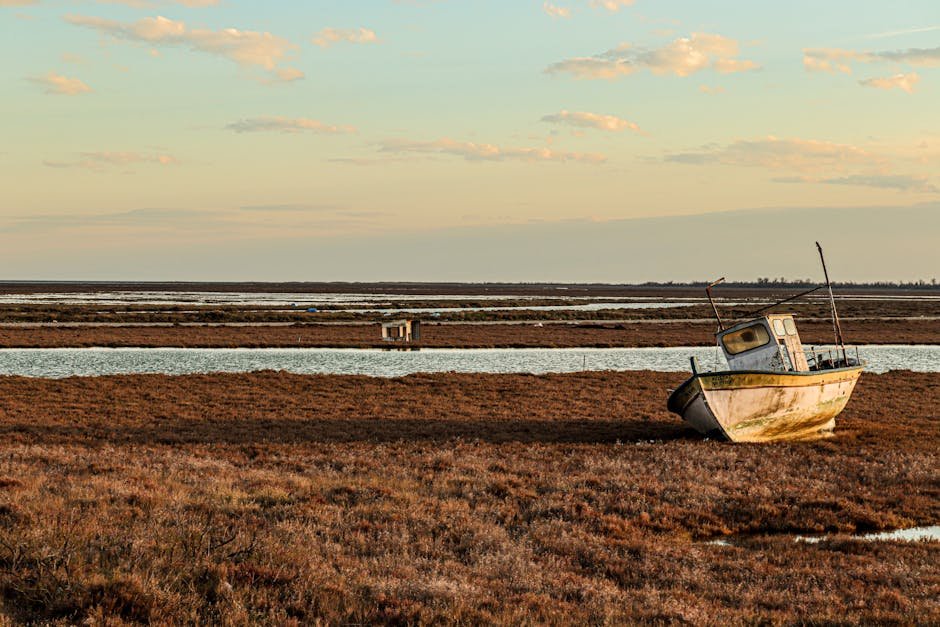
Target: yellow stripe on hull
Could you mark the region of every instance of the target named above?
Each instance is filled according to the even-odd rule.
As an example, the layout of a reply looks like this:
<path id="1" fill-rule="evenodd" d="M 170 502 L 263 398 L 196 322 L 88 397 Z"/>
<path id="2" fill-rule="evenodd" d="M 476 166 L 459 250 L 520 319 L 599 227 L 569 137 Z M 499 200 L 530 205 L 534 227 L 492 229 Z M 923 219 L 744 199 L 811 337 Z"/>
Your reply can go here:
<path id="1" fill-rule="evenodd" d="M 845 408 L 862 370 L 861 366 L 818 372 L 792 373 L 760 372 L 726 372 L 695 375 L 669 398 L 669 410 L 679 414 L 701 433 L 712 433 L 718 431 L 728 439 L 737 442 L 760 442 L 774 440 L 797 439 L 821 435 L 834 429 L 834 418 Z"/>

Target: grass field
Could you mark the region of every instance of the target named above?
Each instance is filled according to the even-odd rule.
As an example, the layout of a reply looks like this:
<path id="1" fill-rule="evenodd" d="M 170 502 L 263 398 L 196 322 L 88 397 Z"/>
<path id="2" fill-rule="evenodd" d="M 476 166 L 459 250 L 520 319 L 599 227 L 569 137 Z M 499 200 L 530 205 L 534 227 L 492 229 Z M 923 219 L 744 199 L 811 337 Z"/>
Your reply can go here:
<path id="1" fill-rule="evenodd" d="M 179 377 L 145 376 L 57 380 L 0 378 L 0 596 L 7 621 L 313 624 L 317 623 L 562 623 L 685 622 L 697 624 L 821 622 L 934 623 L 940 621 L 940 547 L 938 543 L 860 542 L 841 537 L 814 545 L 793 543 L 791 533 L 848 532 L 936 524 L 940 516 L 940 374 L 897 373 L 864 376 L 837 427 L 837 438 L 805 443 L 735 445 L 703 440 L 662 409 L 667 391 L 681 382 L 681 375 L 654 373 L 591 373 L 547 376 L 438 374 L 385 379 L 268 373 Z M 732 547 L 707 544 L 707 539 L 737 537 Z"/>

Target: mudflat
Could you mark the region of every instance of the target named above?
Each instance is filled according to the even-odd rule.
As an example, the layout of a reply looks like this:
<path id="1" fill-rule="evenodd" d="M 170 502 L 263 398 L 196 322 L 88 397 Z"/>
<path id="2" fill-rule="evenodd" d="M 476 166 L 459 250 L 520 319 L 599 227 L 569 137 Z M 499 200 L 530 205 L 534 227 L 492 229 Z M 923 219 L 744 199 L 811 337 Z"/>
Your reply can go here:
<path id="1" fill-rule="evenodd" d="M 666 394 L 684 378 L 681 374 L 639 372 L 556 375 L 415 375 L 397 379 L 264 373 L 175 377 L 154 375 L 48 380 L 0 377 L 0 595 L 4 614 L 15 620 L 72 623 L 115 615 L 126 621 L 308 623 L 318 619 L 330 622 L 690 622 L 698 624 L 823 622 L 937 623 L 940 619 L 940 543 L 858 542 L 837 534 L 936 524 L 940 516 L 940 374 L 900 372 L 863 376 L 832 438 L 812 442 L 736 445 L 702 439 L 664 409 Z M 837 533 L 819 544 L 794 543 L 792 534 Z M 717 538 L 736 538 L 731 547 L 707 543 Z"/>

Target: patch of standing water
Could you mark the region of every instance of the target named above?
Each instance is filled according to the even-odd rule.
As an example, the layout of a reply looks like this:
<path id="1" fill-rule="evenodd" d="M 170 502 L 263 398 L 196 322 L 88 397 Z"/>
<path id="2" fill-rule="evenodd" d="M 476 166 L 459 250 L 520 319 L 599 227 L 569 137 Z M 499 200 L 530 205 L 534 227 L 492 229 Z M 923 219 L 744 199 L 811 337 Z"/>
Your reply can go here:
<path id="1" fill-rule="evenodd" d="M 831 535 L 811 536 L 792 536 L 792 541 L 811 544 L 815 544 L 836 539 L 846 539 L 867 542 L 897 541 L 910 542 L 940 542 L 940 525 L 933 525 L 873 533 L 869 533 L 846 536 Z M 735 539 L 717 539 L 705 542 L 705 544 L 725 547 L 736 546 Z"/>
<path id="2" fill-rule="evenodd" d="M 192 349 L 166 348 L 0 349 L 0 374 L 47 378 L 152 373 L 178 375 L 223 372 L 237 373 L 265 370 L 281 370 L 303 374 L 348 374 L 390 377 L 425 372 L 500 373 L 557 373 L 612 370 L 617 371 L 640 370 L 689 372 L 689 356 L 696 356 L 701 370 L 722 370 L 726 367 L 714 347 L 673 347 L 669 348 L 553 349 L 425 349 L 418 351 L 367 349 Z M 940 372 L 940 346 L 859 346 L 859 355 L 866 361 L 869 373 L 903 369 L 927 372 Z"/>
<path id="3" fill-rule="evenodd" d="M 940 541 L 940 525 L 920 527 L 873 533 L 863 534 L 850 536 L 851 540 L 872 541 L 906 541 L 910 542 L 923 541 Z M 800 542 L 813 543 L 817 543 L 832 539 L 834 536 L 798 536 L 794 539 Z"/>

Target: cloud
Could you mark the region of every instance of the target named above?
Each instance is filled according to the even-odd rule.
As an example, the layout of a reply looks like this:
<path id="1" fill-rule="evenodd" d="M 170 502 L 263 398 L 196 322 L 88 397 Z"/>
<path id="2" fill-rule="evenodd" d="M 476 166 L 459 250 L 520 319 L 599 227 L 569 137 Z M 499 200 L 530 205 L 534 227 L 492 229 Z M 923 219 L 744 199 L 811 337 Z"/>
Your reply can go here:
<path id="1" fill-rule="evenodd" d="M 358 44 L 365 44 L 376 43 L 378 40 L 375 32 L 367 28 L 349 29 L 344 29 L 324 28 L 312 39 L 312 43 L 324 48 L 329 47 L 334 44 L 344 42 Z"/>
<path id="2" fill-rule="evenodd" d="M 37 4 L 38 0 L 0 0 L 0 7 L 25 6 L 33 4 Z"/>
<path id="3" fill-rule="evenodd" d="M 345 165 L 350 165 L 364 167 L 382 165 L 387 165 L 393 163 L 398 163 L 413 162 L 416 158 L 402 155 L 403 156 L 384 156 L 369 158 L 341 157 L 328 159 L 330 163 L 335 163 Z M 433 159 L 433 156 L 429 156 L 428 159 Z"/>
<path id="4" fill-rule="evenodd" d="M 867 35 L 868 38 L 876 39 L 881 38 L 888 38 L 903 35 L 926 32 L 930 32 L 940 30 L 940 25 L 933 25 L 935 26 L 915 27 L 907 29 L 881 32 Z"/>
<path id="5" fill-rule="evenodd" d="M 561 124 L 584 128 L 591 128 L 608 131 L 618 132 L 628 130 L 639 132 L 640 128 L 636 123 L 611 115 L 606 115 L 587 112 L 574 112 L 563 110 L 558 113 L 544 116 L 541 121 L 556 124 Z"/>
<path id="6" fill-rule="evenodd" d="M 15 233 L 52 233 L 65 231 L 110 232 L 144 235 L 165 235 L 177 241 L 181 238 L 197 236 L 207 241 L 223 235 L 251 238 L 261 236 L 295 236 L 300 231 L 327 234 L 337 234 L 353 231 L 368 231 L 378 227 L 389 214 L 381 211 L 341 207 L 319 207 L 312 205 L 275 205 L 219 209 L 141 208 L 111 213 L 75 212 L 64 214 L 32 214 L 6 217 L 0 221 L 0 232 Z"/>
<path id="7" fill-rule="evenodd" d="M 188 28 L 185 23 L 160 16 L 144 18 L 135 22 L 128 23 L 102 18 L 68 14 L 64 19 L 71 24 L 92 29 L 115 38 L 157 46 L 183 45 L 197 51 L 223 56 L 242 66 L 256 66 L 272 72 L 296 46 L 288 40 L 266 32 L 246 31 L 230 28 L 217 31 Z"/>
<path id="8" fill-rule="evenodd" d="M 175 4 L 191 8 L 197 8 L 215 6 L 220 5 L 220 0 L 95 0 L 101 4 L 120 4 L 136 8 L 150 8 L 162 4 L 168 4 L 171 2 Z"/>
<path id="9" fill-rule="evenodd" d="M 591 5 L 592 7 L 605 9 L 610 12 L 619 12 L 622 8 L 633 5 L 635 0 L 591 0 Z"/>
<path id="10" fill-rule="evenodd" d="M 76 78 L 71 78 L 51 72 L 46 75 L 41 77 L 35 77 L 28 79 L 32 82 L 44 88 L 45 93 L 57 95 L 68 95 L 70 96 L 90 93 L 94 90 L 81 80 Z"/>
<path id="11" fill-rule="evenodd" d="M 548 15 L 554 18 L 562 18 L 567 19 L 571 17 L 571 13 L 570 9 L 554 5 L 547 1 L 543 3 L 543 11 Z"/>
<path id="12" fill-rule="evenodd" d="M 872 165 L 880 165 L 884 163 L 884 158 L 856 146 L 825 141 L 794 138 L 787 139 L 769 136 L 764 138 L 741 140 L 722 146 L 713 146 L 699 152 L 682 153 L 667 155 L 664 161 L 687 164 L 719 164 L 737 166 L 752 166 L 799 171 L 816 171 L 820 168 L 842 169 L 847 166 Z"/>
<path id="13" fill-rule="evenodd" d="M 861 186 L 912 192 L 933 193 L 940 193 L 940 189 L 931 183 L 927 177 L 910 175 L 882 174 L 855 174 L 847 176 L 830 178 L 798 177 L 782 177 L 773 179 L 774 182 L 783 183 L 809 183 L 833 185 L 840 185 Z"/>
<path id="14" fill-rule="evenodd" d="M 265 84 L 283 84 L 296 82 L 305 78 L 305 73 L 299 69 L 288 67 L 287 67 L 274 70 L 271 76 L 260 81 Z"/>
<path id="15" fill-rule="evenodd" d="M 940 66 L 940 47 L 927 49 L 917 48 L 904 50 L 869 52 L 832 48 L 808 48 L 803 50 L 804 56 L 803 60 L 804 68 L 808 71 L 835 72 L 852 73 L 851 62 L 862 63 L 891 62 L 926 67 L 933 67 Z"/>
<path id="16" fill-rule="evenodd" d="M 940 192 L 938 188 L 929 182 L 928 178 L 920 176 L 882 174 L 884 175 L 852 175 L 843 177 L 824 179 L 819 182 L 834 185 L 859 185 L 880 188 L 910 191 L 936 193 Z"/>
<path id="17" fill-rule="evenodd" d="M 229 124 L 225 128 L 238 133 L 263 132 L 297 133 L 308 132 L 319 134 L 346 134 L 358 132 L 356 128 L 351 126 L 343 126 L 329 125 L 317 120 L 305 118 L 291 118 L 280 116 L 262 116 L 240 120 Z"/>
<path id="18" fill-rule="evenodd" d="M 457 141 L 449 138 L 443 138 L 435 141 L 417 141 L 405 139 L 393 139 L 380 142 L 380 152 L 399 154 L 441 154 L 458 156 L 470 161 L 502 161 L 511 160 L 533 162 L 578 162 L 596 164 L 604 163 L 607 159 L 603 154 L 555 151 L 549 148 L 508 148 L 490 144 Z"/>
<path id="19" fill-rule="evenodd" d="M 874 59 L 873 55 L 849 50 L 826 48 L 819 48 L 815 49 L 804 49 L 803 66 L 808 71 L 833 72 L 837 71 L 845 73 L 852 73 L 849 61 L 870 62 Z"/>
<path id="20" fill-rule="evenodd" d="M 744 72 L 758 69 L 759 65 L 752 61 L 748 60 L 744 60 L 721 58 L 714 62 L 712 67 L 718 72 L 723 74 Z"/>
<path id="21" fill-rule="evenodd" d="M 301 217 L 327 214 L 337 218 L 346 218 L 354 221 L 371 219 L 389 216 L 389 212 L 383 211 L 346 208 L 333 204 L 312 204 L 303 203 L 299 204 L 281 204 L 251 205 L 239 207 L 240 211 L 252 213 L 269 214 L 284 214 L 286 219 L 293 216 Z"/>
<path id="22" fill-rule="evenodd" d="M 579 79 L 614 79 L 646 69 L 655 74 L 671 74 L 684 77 L 706 69 L 711 69 L 720 73 L 734 73 L 759 69 L 759 65 L 753 61 L 736 58 L 739 53 L 739 45 L 736 40 L 719 35 L 704 33 L 694 33 L 689 37 L 679 38 L 660 48 L 648 49 L 634 47 L 630 44 L 624 44 L 595 56 L 571 58 L 551 65 L 545 71 L 550 74 L 570 74 Z"/>
<path id="23" fill-rule="evenodd" d="M 720 86 L 711 86 L 703 84 L 699 86 L 699 91 L 705 94 L 712 95 L 723 93 L 726 91 L 724 87 Z"/>
<path id="24" fill-rule="evenodd" d="M 179 164 L 178 160 L 171 155 L 159 153 L 117 152 L 99 151 L 97 152 L 86 152 L 80 153 L 80 158 L 75 161 L 43 161 L 44 166 L 55 168 L 80 168 L 100 172 L 113 168 L 118 168 L 141 164 L 153 164 L 163 166 L 169 166 Z"/>
<path id="25" fill-rule="evenodd" d="M 575 57 L 553 64 L 546 69 L 546 73 L 553 74 L 560 74 L 565 73 L 573 75 L 577 79 L 593 80 L 600 79 L 612 80 L 636 72 L 639 68 L 634 64 L 624 59 L 618 59 L 610 56 L 617 51 L 611 50 L 603 55 L 594 57 Z"/>
<path id="26" fill-rule="evenodd" d="M 896 51 L 888 51 L 876 53 L 878 57 L 885 60 L 925 67 L 936 67 L 940 66 L 940 47 L 926 49 L 918 48 Z"/>
<path id="27" fill-rule="evenodd" d="M 1 230 L 7 232 L 53 232 L 62 230 L 116 228 L 129 227 L 152 228 L 162 228 L 166 230 L 179 230 L 180 224 L 202 219 L 211 212 L 196 210 L 143 208 L 113 213 L 34 214 L 13 217 Z"/>
<path id="28" fill-rule="evenodd" d="M 919 82 L 920 78 L 917 73 L 901 73 L 887 77 L 878 77 L 858 81 L 862 85 L 879 89 L 888 90 L 897 88 L 909 93 L 913 93 L 916 84 Z"/>
<path id="29" fill-rule="evenodd" d="M 282 203 L 280 204 L 246 205 L 239 207 L 240 211 L 257 212 L 320 212 L 335 211 L 338 209 L 337 205 L 329 204 L 290 204 Z"/>

